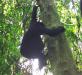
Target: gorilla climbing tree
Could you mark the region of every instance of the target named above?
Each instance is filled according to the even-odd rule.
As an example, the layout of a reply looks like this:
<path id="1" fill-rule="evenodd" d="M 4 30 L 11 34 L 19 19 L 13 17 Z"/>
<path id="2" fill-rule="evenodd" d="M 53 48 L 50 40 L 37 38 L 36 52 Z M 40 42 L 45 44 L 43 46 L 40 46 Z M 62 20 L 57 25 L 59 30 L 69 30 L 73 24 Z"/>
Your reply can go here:
<path id="1" fill-rule="evenodd" d="M 59 35 L 65 31 L 64 27 L 62 26 L 55 29 L 50 29 L 45 27 L 45 25 L 41 22 L 37 21 L 36 17 L 37 13 L 37 8 L 39 8 L 35 5 L 34 4 L 32 15 L 32 19 L 28 30 L 24 35 L 21 46 L 21 51 L 20 51 L 23 56 L 29 59 L 38 58 L 39 58 L 40 65 L 39 66 L 40 70 L 45 64 L 45 56 L 43 51 L 44 49 L 44 43 L 43 43 L 41 38 L 40 35 L 47 35 L 53 37 L 55 37 Z"/>

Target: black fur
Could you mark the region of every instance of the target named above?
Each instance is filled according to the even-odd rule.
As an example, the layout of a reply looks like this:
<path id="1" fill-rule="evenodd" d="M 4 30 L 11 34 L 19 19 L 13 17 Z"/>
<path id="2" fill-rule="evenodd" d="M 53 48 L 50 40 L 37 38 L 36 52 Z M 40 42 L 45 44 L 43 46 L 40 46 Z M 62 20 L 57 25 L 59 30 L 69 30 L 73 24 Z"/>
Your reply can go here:
<path id="1" fill-rule="evenodd" d="M 44 49 L 44 43 L 43 43 L 41 38 L 40 35 L 45 35 L 46 34 L 50 36 L 54 36 L 53 37 L 58 35 L 65 31 L 64 27 L 59 27 L 55 29 L 51 30 L 53 29 L 50 29 L 46 28 L 42 22 L 37 22 L 36 17 L 37 6 L 34 6 L 32 14 L 32 19 L 28 30 L 24 35 L 21 46 L 21 54 L 25 57 L 30 58 L 28 59 L 35 58 L 39 58 L 40 62 L 40 68 L 44 67 L 42 66 L 45 65 L 45 59 L 44 61 L 45 57 L 43 53 L 42 53 Z"/>

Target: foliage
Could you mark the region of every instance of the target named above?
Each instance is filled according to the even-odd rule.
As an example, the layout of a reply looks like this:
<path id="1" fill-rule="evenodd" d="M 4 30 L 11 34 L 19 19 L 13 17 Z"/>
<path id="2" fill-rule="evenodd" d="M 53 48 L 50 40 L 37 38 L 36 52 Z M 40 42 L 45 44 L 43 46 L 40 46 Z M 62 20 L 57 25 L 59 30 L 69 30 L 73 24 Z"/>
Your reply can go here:
<path id="1" fill-rule="evenodd" d="M 72 49 L 73 55 L 78 69 L 79 68 L 81 71 L 82 69 L 82 59 L 81 61 L 82 53 L 82 45 L 81 47 L 82 43 L 82 24 L 81 26 L 82 21 L 80 13 L 79 1 L 77 0 L 78 1 L 73 0 L 75 1 L 71 0 L 73 1 L 67 0 L 68 1 L 64 0 L 59 0 L 57 3 L 58 12 L 60 17 L 60 20 L 64 25 L 66 29 L 66 35 L 69 41 L 71 49 Z"/>
<path id="2" fill-rule="evenodd" d="M 16 75 L 15 71 L 17 62 L 20 56 L 20 52 L 19 49 L 21 37 L 23 32 L 22 27 L 22 23 L 21 25 L 22 19 L 26 13 L 30 13 L 29 9 L 30 9 L 31 3 L 30 2 L 32 2 L 30 0 L 26 1 L 28 0 L 12 0 L 14 1 L 10 0 L 1 0 L 0 3 L 0 75 L 9 75 L 13 74 L 11 75 Z M 30 4 L 29 6 L 29 2 L 30 3 Z M 29 16 L 28 19 L 29 21 Z"/>

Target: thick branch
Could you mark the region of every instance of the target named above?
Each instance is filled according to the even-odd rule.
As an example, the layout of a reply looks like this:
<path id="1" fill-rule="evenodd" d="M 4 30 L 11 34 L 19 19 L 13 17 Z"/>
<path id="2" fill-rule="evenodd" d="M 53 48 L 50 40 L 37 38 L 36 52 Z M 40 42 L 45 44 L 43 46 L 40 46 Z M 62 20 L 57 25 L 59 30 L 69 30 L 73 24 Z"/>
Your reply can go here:
<path id="1" fill-rule="evenodd" d="M 65 34 L 62 34 L 58 36 L 53 38 L 49 37 L 45 39 L 48 39 L 47 43 L 48 45 L 49 55 L 49 59 L 51 63 L 51 67 L 53 71 L 54 75 L 77 75 L 76 68 L 72 55 L 71 49 L 69 47 L 67 40 L 65 36 Z M 41 16 L 42 15 L 41 17 L 45 25 L 50 28 L 53 27 L 53 28 L 58 26 L 63 25 L 60 21 L 59 17 L 57 13 L 56 6 L 56 0 L 37 0 L 38 3 L 41 9 L 41 14 L 42 12 Z"/>

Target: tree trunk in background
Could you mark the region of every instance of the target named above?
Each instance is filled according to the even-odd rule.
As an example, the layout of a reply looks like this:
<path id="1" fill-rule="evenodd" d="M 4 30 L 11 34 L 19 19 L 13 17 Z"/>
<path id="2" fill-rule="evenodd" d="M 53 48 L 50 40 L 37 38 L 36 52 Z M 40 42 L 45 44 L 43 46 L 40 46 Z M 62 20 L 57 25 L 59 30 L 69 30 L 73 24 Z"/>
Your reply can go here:
<path id="1" fill-rule="evenodd" d="M 66 38 L 64 33 L 62 33 L 62 34 L 54 38 L 52 37 L 47 37 L 47 45 L 49 52 L 49 57 L 48 55 L 51 64 L 51 68 L 53 73 L 53 75 L 80 75 L 78 74 L 77 73 L 76 68 L 72 55 L 71 49 L 70 49 Z M 42 13 L 41 18 L 46 26 L 46 27 L 51 28 L 61 26 L 63 25 L 60 21 L 59 17 L 57 13 L 56 4 L 56 0 L 37 0 L 38 4 L 39 6 L 40 4 L 41 11 L 41 15 Z"/>

